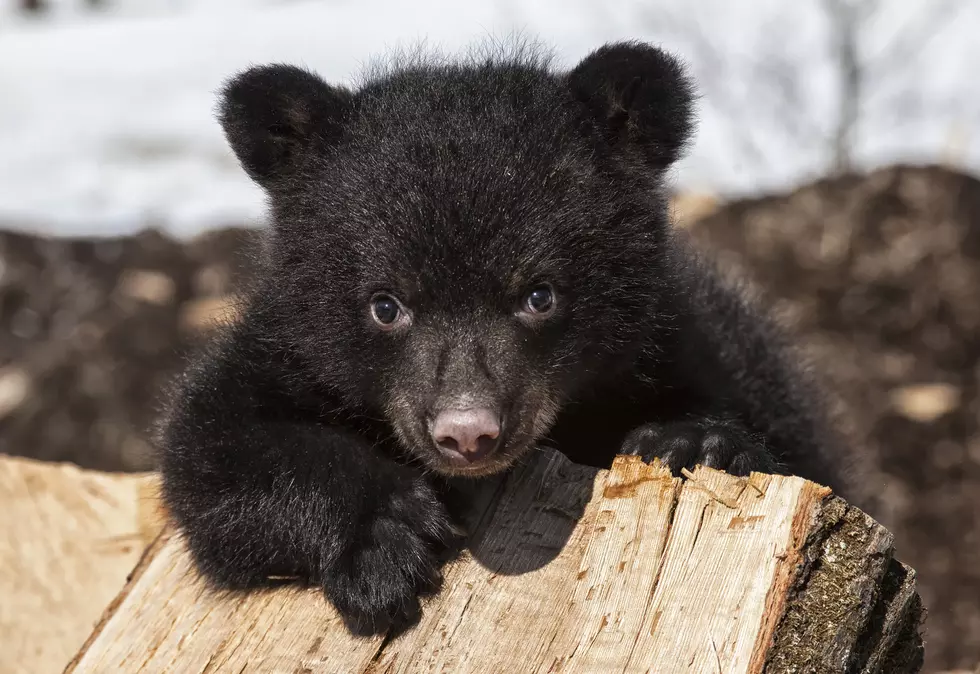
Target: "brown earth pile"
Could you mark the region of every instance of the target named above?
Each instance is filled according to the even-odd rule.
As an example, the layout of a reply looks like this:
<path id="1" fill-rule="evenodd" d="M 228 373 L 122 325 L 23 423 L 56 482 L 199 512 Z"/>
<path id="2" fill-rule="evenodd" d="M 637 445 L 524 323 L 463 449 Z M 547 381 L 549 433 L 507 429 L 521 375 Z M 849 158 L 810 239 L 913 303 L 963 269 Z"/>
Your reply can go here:
<path id="1" fill-rule="evenodd" d="M 229 229 L 208 234 L 184 244 L 151 230 L 127 238 L 95 240 L 47 239 L 0 231 L 0 453 L 74 462 L 84 467 L 106 470 L 145 470 L 153 467 L 146 438 L 158 406 L 159 391 L 209 325 L 208 321 L 222 308 L 247 265 L 247 257 L 240 254 L 253 232 Z"/>
<path id="2" fill-rule="evenodd" d="M 896 167 L 864 175 L 820 181 L 787 194 L 735 202 L 684 226 L 727 267 L 741 272 L 762 290 L 799 339 L 841 403 L 842 422 L 856 451 L 868 452 L 872 514 L 895 532 L 899 556 L 919 571 L 921 592 L 929 610 L 926 672 L 980 664 L 980 266 L 980 180 L 935 167 Z M 222 230 L 182 244 L 151 231 L 115 240 L 48 240 L 0 231 L 0 452 L 73 462 L 91 468 L 140 470 L 152 467 L 145 434 L 154 415 L 159 388 L 177 368 L 250 267 L 243 253 L 255 236 L 248 230 Z"/>

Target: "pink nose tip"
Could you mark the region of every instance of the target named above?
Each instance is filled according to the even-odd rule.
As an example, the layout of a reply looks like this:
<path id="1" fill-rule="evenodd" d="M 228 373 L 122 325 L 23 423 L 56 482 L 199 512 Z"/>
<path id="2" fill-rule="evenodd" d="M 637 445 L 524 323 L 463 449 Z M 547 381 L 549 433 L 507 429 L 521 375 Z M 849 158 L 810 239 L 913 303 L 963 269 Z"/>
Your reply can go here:
<path id="1" fill-rule="evenodd" d="M 449 409 L 439 412 L 433 421 L 430 428 L 433 439 L 440 448 L 448 453 L 462 456 L 465 460 L 472 462 L 480 459 L 491 453 L 497 446 L 500 433 L 500 425 L 497 415 L 487 408 L 476 408 L 472 409 Z"/>

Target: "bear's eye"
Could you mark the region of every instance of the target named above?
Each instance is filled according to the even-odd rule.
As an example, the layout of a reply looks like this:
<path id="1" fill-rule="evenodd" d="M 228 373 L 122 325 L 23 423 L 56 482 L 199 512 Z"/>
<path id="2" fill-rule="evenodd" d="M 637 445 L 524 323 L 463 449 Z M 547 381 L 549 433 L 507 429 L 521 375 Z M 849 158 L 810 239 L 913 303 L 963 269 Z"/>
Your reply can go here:
<path id="1" fill-rule="evenodd" d="M 371 300 L 371 306 L 372 316 L 377 323 L 384 329 L 390 329 L 395 327 L 404 321 L 405 314 L 399 302 L 389 295 L 383 294 L 377 294 Z"/>
<path id="2" fill-rule="evenodd" d="M 551 313 L 554 309 L 555 303 L 554 292 L 550 285 L 542 284 L 531 289 L 525 297 L 522 309 L 528 313 L 540 316 L 545 316 Z"/>

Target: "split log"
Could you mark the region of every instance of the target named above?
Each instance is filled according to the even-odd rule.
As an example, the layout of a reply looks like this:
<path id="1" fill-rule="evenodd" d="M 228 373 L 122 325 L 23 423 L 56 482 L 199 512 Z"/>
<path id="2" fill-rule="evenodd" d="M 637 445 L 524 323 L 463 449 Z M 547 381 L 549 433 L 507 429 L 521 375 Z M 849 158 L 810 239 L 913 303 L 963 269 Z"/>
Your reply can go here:
<path id="1" fill-rule="evenodd" d="M 158 536 L 160 528 L 151 507 L 157 476 L 112 474 L 83 470 L 69 464 L 58 464 L 0 456 L 0 645 L 0 674 L 61 672 L 97 624 L 107 603 L 116 596 L 145 549 Z"/>
<path id="2" fill-rule="evenodd" d="M 487 672 L 747 672 L 918 672 L 922 662 L 921 619 L 914 572 L 893 558 L 892 535 L 862 512 L 830 494 L 828 489 L 799 478 L 764 475 L 738 478 L 700 467 L 683 481 L 631 457 L 620 457 L 609 472 L 575 465 L 553 452 L 541 451 L 496 484 L 488 484 L 474 512 L 469 550 L 447 568 L 443 591 L 427 603 L 419 624 L 395 638 L 351 637 L 317 589 L 289 588 L 243 594 L 209 591 L 194 572 L 179 536 L 166 531 L 153 545 L 67 672 L 84 672 Z"/>

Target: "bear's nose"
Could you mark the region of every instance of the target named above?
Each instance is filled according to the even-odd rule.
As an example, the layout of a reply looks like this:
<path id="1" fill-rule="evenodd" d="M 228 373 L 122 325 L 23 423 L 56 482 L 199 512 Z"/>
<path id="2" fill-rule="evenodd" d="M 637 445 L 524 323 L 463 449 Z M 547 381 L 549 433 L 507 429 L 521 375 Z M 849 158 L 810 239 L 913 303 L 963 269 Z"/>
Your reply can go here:
<path id="1" fill-rule="evenodd" d="M 431 423 L 430 432 L 438 447 L 451 456 L 460 456 L 468 462 L 476 461 L 490 454 L 497 446 L 500 434 L 500 425 L 497 414 L 486 408 L 474 408 L 470 409 L 447 409 L 439 412 Z"/>

